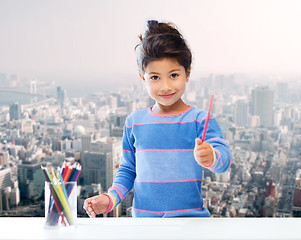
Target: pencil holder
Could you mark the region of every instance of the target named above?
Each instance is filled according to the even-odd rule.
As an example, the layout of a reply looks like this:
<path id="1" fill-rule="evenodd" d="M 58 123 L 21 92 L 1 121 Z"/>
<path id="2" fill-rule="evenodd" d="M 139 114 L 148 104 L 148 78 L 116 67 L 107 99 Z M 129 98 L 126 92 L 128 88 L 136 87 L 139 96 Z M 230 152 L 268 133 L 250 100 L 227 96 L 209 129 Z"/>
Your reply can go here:
<path id="1" fill-rule="evenodd" d="M 45 182 L 45 223 L 46 227 L 59 227 L 75 226 L 77 218 L 77 182 L 63 182 L 65 183 L 57 182 Z"/>

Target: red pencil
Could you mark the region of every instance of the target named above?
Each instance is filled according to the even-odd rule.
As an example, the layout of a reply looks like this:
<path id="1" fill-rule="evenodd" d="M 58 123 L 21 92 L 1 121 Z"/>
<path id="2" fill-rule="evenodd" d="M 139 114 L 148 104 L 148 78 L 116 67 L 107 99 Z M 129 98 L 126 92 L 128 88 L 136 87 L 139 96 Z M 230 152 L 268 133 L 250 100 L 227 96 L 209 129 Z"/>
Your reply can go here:
<path id="1" fill-rule="evenodd" d="M 213 100 L 214 95 L 211 95 L 211 98 L 209 106 L 208 113 L 206 119 L 204 128 L 202 136 L 202 142 L 204 142 L 206 133 L 209 120 L 210 116 L 211 107 Z"/>

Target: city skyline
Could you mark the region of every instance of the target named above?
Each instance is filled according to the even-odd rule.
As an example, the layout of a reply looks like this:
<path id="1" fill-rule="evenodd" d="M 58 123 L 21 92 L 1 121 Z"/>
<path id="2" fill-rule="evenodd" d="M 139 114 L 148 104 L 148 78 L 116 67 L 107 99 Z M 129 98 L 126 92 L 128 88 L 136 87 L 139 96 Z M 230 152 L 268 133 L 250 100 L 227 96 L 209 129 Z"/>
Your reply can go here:
<path id="1" fill-rule="evenodd" d="M 10 1 L 0 1 L 0 13 L 2 20 L 0 24 L 0 53 L 0 72 L 24 75 L 30 78 L 53 80 L 63 83 L 77 81 L 85 82 L 100 87 L 105 84 L 119 83 L 130 78 L 138 79 L 134 48 L 138 41 L 138 35 L 145 30 L 146 20 L 152 19 L 174 22 L 183 34 L 192 50 L 193 55 L 192 78 L 203 72 L 222 73 L 238 72 L 255 73 L 291 73 L 300 74 L 301 64 L 301 49 L 300 45 L 301 35 L 297 30 L 301 17 L 301 2 L 292 0 L 288 1 L 281 0 L 267 1 L 239 1 L 235 0 L 225 1 L 193 1 L 166 1 L 133 1 L 72 1 L 62 2 L 58 1 L 42 2 L 33 0 L 24 2 Z"/>
<path id="2" fill-rule="evenodd" d="M 0 108 L 0 184 L 1 192 L 0 215 L 5 216 L 44 216 L 43 187 L 40 183 L 44 181 L 39 165 L 60 166 L 66 161 L 72 164 L 77 161 L 83 167 L 78 183 L 80 193 L 78 211 L 79 216 L 88 217 L 82 207 L 85 198 L 102 193 L 109 187 L 118 169 L 122 152 L 121 142 L 125 119 L 133 111 L 150 106 L 152 103 L 142 90 L 143 85 L 137 84 L 112 92 L 105 92 L 81 97 L 69 98 L 66 89 L 56 86 L 57 96 L 40 101 L 33 96 L 31 104 L 16 103 Z M 207 109 L 212 88 L 215 90 L 214 102 L 211 112 L 220 126 L 225 140 L 233 156 L 230 171 L 220 175 L 204 170 L 202 193 L 204 204 L 214 217 L 297 217 L 301 215 L 300 179 L 301 175 L 300 152 L 301 127 L 300 90 L 290 88 L 288 83 L 278 82 L 276 88 L 249 85 L 249 81 L 236 81 L 236 77 L 243 80 L 242 76 L 226 75 L 214 76 L 210 75 L 197 82 L 192 82 L 182 98 L 187 104 L 202 109 Z M 118 207 L 110 216 L 131 216 L 132 192 Z M 272 119 L 264 113 L 266 108 L 271 108 Z"/>

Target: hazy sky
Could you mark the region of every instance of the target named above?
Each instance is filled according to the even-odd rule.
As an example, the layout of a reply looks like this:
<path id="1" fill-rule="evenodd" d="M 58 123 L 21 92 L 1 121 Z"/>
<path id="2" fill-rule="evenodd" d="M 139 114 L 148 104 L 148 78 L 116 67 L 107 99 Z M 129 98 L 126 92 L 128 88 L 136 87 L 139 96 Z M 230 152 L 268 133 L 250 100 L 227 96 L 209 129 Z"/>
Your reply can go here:
<path id="1" fill-rule="evenodd" d="M 0 71 L 8 74 L 15 73 L 35 77 L 50 76 L 54 78 L 65 79 L 80 78 L 87 79 L 124 78 L 130 76 L 138 76 L 134 51 L 134 47 L 138 42 L 138 34 L 144 31 L 146 20 L 151 19 L 174 22 L 187 40 L 193 52 L 192 76 L 202 72 L 224 73 L 237 72 L 272 72 L 301 73 L 301 1 L 281 0 L 183 0 L 114 0 L 104 1 L 74 0 L 70 1 L 52 0 L 47 1 L 35 0 L 20 1 L 12 0 L 0 0 Z"/>

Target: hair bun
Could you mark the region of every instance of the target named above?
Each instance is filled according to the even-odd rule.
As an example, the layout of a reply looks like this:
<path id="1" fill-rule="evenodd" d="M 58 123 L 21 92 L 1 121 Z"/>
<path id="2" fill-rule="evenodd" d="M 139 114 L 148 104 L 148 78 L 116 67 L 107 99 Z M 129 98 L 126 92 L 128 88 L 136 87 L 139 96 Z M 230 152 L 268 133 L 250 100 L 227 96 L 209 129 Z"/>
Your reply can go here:
<path id="1" fill-rule="evenodd" d="M 156 20 L 150 20 L 148 21 L 147 22 L 147 27 L 148 29 L 152 29 L 153 27 L 158 26 L 159 22 Z"/>
<path id="2" fill-rule="evenodd" d="M 177 29 L 176 30 L 176 26 L 170 23 L 167 23 L 159 22 L 156 20 L 151 20 L 147 21 L 147 29 L 144 34 L 144 37 L 148 37 L 152 35 L 163 34 L 175 34 L 181 36 L 181 35 Z"/>

